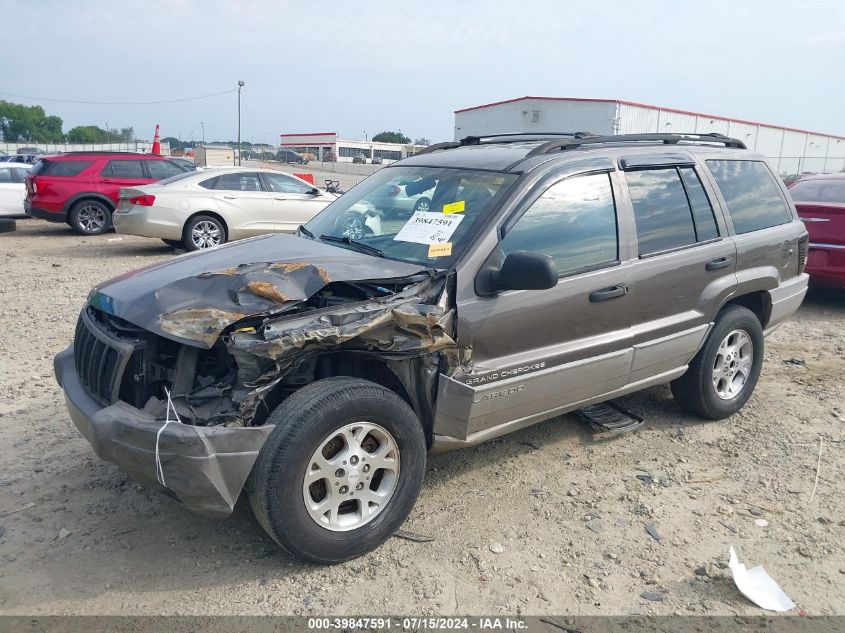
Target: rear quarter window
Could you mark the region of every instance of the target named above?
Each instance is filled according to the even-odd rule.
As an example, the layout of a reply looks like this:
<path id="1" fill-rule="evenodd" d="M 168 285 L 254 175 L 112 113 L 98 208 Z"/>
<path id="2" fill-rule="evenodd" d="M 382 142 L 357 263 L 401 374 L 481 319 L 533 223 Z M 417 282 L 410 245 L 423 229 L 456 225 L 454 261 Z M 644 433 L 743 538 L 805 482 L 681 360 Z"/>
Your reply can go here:
<path id="1" fill-rule="evenodd" d="M 762 161 L 732 160 L 706 160 L 707 165 L 718 185 L 727 204 L 729 214 L 738 235 L 787 223 L 792 220 L 792 214 L 770 169 Z"/>
<path id="2" fill-rule="evenodd" d="M 36 175 L 56 177 L 70 177 L 78 175 L 90 165 L 92 161 L 82 160 L 63 160 L 59 161 L 42 159 L 29 171 L 32 176 Z"/>

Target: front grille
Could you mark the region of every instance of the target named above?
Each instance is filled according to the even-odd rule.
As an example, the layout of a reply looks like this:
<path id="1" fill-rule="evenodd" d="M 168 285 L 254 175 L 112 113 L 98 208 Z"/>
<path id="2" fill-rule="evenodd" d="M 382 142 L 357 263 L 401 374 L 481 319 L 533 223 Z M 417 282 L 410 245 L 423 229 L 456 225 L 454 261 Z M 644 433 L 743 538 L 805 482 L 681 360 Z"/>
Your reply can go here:
<path id="1" fill-rule="evenodd" d="M 107 406 L 113 404 L 117 399 L 124 368 L 134 348 L 132 344 L 118 340 L 108 334 L 92 319 L 87 310 L 83 310 L 77 323 L 74 340 L 74 354 L 77 373 L 87 392 L 100 403 Z"/>

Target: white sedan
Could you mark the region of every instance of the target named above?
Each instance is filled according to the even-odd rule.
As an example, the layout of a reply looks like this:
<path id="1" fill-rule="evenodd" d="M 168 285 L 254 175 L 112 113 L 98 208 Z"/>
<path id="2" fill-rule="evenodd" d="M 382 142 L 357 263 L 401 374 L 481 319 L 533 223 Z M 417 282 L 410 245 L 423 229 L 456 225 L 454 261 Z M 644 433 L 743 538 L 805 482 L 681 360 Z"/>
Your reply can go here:
<path id="1" fill-rule="evenodd" d="M 13 216 L 24 215 L 24 198 L 26 197 L 25 178 L 32 165 L 28 164 L 6 162 L 0 164 L 0 216 Z"/>
<path id="2" fill-rule="evenodd" d="M 338 197 L 328 193 L 293 175 L 269 169 L 228 167 L 206 169 L 200 172 L 188 172 L 153 184 L 121 189 L 118 205 L 113 216 L 113 223 L 117 232 L 161 239 L 170 245 L 196 250 L 214 247 L 229 241 L 275 232 L 293 232 Z"/>

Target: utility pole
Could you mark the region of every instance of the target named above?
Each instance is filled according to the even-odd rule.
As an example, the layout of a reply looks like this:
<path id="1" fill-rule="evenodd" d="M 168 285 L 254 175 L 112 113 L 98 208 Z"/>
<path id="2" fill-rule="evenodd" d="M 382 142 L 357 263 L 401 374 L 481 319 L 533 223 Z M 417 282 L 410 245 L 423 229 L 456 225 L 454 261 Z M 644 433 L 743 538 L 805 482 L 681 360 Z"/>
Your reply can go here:
<path id="1" fill-rule="evenodd" d="M 238 156 L 238 163 L 239 167 L 242 163 L 241 158 L 241 90 L 245 83 L 244 81 L 240 80 L 238 82 L 238 148 L 237 152 Z"/>
<path id="2" fill-rule="evenodd" d="M 204 122 L 201 122 L 202 132 L 202 142 L 205 143 L 204 124 Z"/>

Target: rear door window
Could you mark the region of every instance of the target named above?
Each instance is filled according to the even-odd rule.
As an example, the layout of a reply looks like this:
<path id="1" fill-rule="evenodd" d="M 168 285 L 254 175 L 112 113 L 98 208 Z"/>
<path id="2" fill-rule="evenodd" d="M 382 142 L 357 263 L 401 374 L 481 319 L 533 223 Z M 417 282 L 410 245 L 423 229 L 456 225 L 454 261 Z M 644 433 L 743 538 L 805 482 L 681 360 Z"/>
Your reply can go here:
<path id="1" fill-rule="evenodd" d="M 14 168 L 10 170 L 12 173 L 12 181 L 16 183 L 24 183 L 29 170 L 25 169 L 18 168 Z"/>
<path id="2" fill-rule="evenodd" d="M 241 191 L 262 191 L 262 188 L 258 173 L 254 172 L 236 172 L 236 173 L 220 175 L 214 188 L 218 190 Z"/>
<path id="3" fill-rule="evenodd" d="M 792 215 L 776 181 L 766 164 L 760 161 L 736 160 L 707 160 L 706 162 L 725 199 L 736 233 L 742 234 L 791 222 Z"/>
<path id="4" fill-rule="evenodd" d="M 12 178 L 11 169 L 0 169 L 0 184 L 8 184 L 13 182 Z"/>
<path id="5" fill-rule="evenodd" d="M 686 246 L 697 242 L 691 209 L 680 174 L 676 168 L 664 168 L 660 169 L 631 171 L 625 173 L 635 217 L 638 239 L 640 256 Z"/>
<path id="6" fill-rule="evenodd" d="M 712 206 L 700 180 L 693 167 L 680 167 L 679 170 L 693 214 L 697 240 L 699 242 L 717 238 L 719 234 Z"/>
<path id="7" fill-rule="evenodd" d="M 609 174 L 603 173 L 568 178 L 549 187 L 528 209 L 505 235 L 500 246 L 505 255 L 517 251 L 528 251 L 541 253 L 551 256 L 555 261 L 559 274 L 563 275 L 614 263 L 618 258 L 616 211 Z"/>
<path id="8" fill-rule="evenodd" d="M 184 173 L 184 170 L 183 170 L 174 164 L 166 160 L 149 160 L 145 161 L 150 173 L 150 177 L 156 180 L 160 180 Z"/>
<path id="9" fill-rule="evenodd" d="M 101 173 L 102 176 L 107 177 L 127 179 L 138 179 L 143 180 L 147 178 L 144 172 L 141 161 L 137 160 L 110 160 Z"/>

